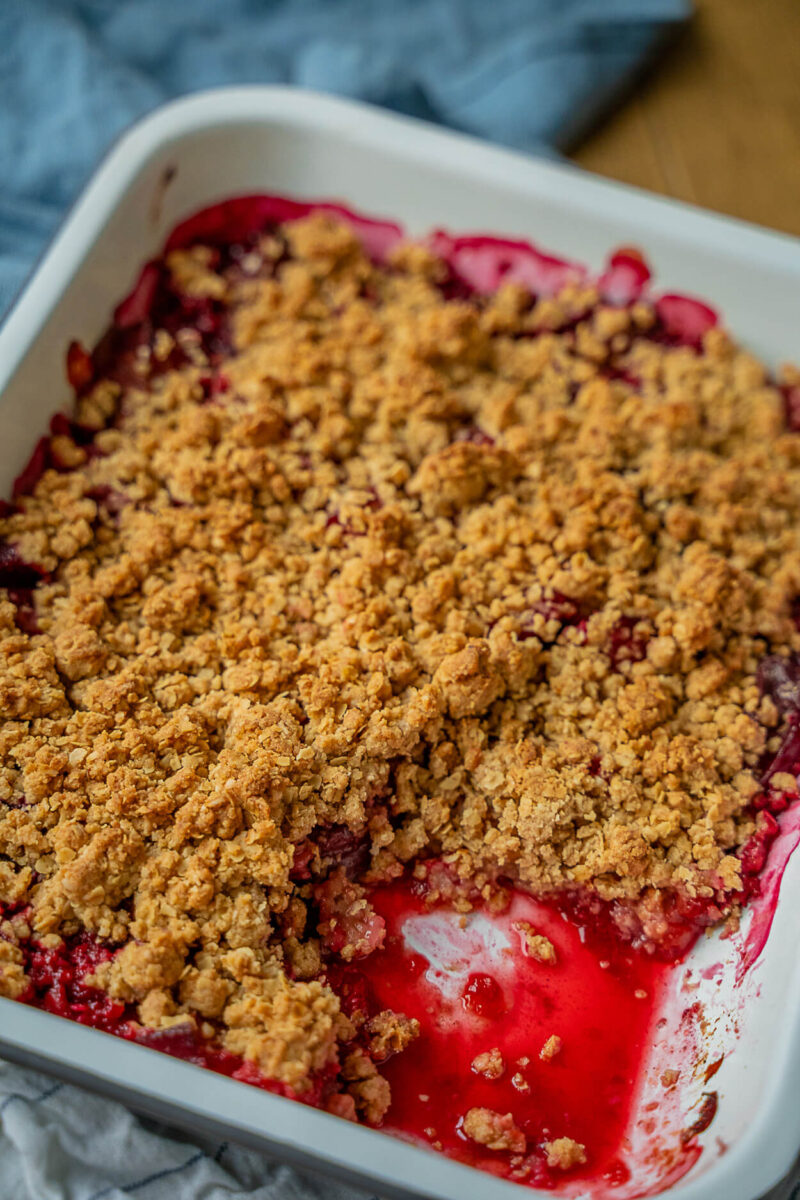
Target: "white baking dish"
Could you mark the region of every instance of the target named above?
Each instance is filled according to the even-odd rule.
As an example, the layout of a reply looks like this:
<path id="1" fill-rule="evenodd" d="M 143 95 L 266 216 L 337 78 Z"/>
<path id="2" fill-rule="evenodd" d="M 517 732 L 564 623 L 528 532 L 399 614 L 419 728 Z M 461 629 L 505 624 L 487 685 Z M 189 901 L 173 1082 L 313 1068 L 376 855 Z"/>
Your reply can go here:
<path id="1" fill-rule="evenodd" d="M 75 336 L 90 346 L 106 327 L 112 307 L 129 289 L 142 262 L 159 250 L 168 231 L 187 213 L 227 196 L 262 191 L 347 201 L 366 213 L 397 218 L 416 234 L 440 224 L 451 230 L 523 235 L 556 252 L 598 268 L 610 248 L 632 242 L 645 248 L 661 287 L 700 294 L 719 306 L 733 331 L 772 363 L 800 354 L 800 242 L 595 179 L 573 168 L 537 161 L 352 103 L 281 88 L 242 88 L 206 93 L 168 106 L 137 125 L 113 150 L 74 209 L 0 332 L 0 495 L 5 495 L 50 416 L 69 401 L 63 367 L 66 346 Z M 154 1115 L 246 1143 L 307 1167 L 315 1166 L 389 1195 L 520 1200 L 536 1194 L 392 1139 L 145 1049 L 8 1001 L 0 1001 L 0 1049 L 9 1058 L 40 1066 L 110 1094 Z M 736 1044 L 713 1082 L 720 1096 L 719 1114 L 701 1139 L 705 1150 L 691 1173 L 669 1191 L 674 1200 L 755 1200 L 787 1172 L 800 1146 L 800 965 L 796 961 L 800 923 L 800 854 L 787 869 L 769 941 L 757 967 L 736 987 L 737 941 L 705 940 L 690 956 L 691 985 L 703 965 L 722 962 L 722 972 L 701 984 L 710 1020 L 708 1059 Z M 685 1112 L 703 1087 L 697 1078 L 658 1117 L 676 1130 L 693 1118 Z M 651 1076 L 675 1049 L 668 1031 L 655 1053 Z M 638 1126 L 631 1135 L 639 1143 L 649 1136 Z M 676 990 L 686 986 L 685 973 L 676 978 Z"/>

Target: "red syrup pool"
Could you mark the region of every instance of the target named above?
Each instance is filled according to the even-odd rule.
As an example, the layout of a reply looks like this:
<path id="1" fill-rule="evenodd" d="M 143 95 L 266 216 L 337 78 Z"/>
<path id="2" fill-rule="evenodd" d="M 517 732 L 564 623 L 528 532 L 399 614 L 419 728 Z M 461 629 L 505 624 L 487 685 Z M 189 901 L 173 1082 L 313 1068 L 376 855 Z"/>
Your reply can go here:
<path id="1" fill-rule="evenodd" d="M 661 961 L 624 943 L 606 915 L 593 918 L 591 925 L 582 925 L 569 914 L 517 891 L 502 914 L 482 906 L 463 916 L 449 906 L 427 907 L 418 884 L 405 878 L 374 891 L 370 902 L 387 923 L 384 947 L 364 959 L 331 970 L 329 979 L 350 1009 L 365 1008 L 371 1013 L 390 1007 L 420 1021 L 421 1036 L 381 1068 L 392 1087 L 392 1103 L 382 1129 L 499 1176 L 542 1188 L 573 1185 L 630 1195 L 627 1185 L 637 1166 L 628 1155 L 627 1133 L 635 1119 L 642 1077 L 662 999 L 675 963 Z M 470 1108 L 485 1108 L 512 1116 L 527 1142 L 524 1153 L 491 1150 L 465 1137 L 462 1121 Z M 586 1163 L 565 1171 L 548 1165 L 543 1143 L 567 1136 L 585 1146 Z M 668 1160 L 672 1178 L 690 1168 L 698 1155 L 697 1145 L 689 1138 Z M 555 951 L 555 962 L 528 948 L 531 929 L 548 939 Z M 500 1077 L 489 1078 L 474 1060 L 490 1053 L 503 1062 Z"/>

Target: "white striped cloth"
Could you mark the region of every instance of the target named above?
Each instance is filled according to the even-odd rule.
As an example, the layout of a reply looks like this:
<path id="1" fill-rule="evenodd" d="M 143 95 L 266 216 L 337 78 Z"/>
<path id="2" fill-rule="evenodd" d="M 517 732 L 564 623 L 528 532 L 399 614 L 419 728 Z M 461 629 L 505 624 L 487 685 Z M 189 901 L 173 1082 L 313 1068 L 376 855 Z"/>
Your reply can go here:
<path id="1" fill-rule="evenodd" d="M 39 1073 L 0 1061 L 0 1200 L 241 1200 L 378 1200 L 366 1194 L 320 1178 L 312 1178 L 240 1147 L 198 1136 L 194 1138 L 132 1115 L 125 1107 Z"/>

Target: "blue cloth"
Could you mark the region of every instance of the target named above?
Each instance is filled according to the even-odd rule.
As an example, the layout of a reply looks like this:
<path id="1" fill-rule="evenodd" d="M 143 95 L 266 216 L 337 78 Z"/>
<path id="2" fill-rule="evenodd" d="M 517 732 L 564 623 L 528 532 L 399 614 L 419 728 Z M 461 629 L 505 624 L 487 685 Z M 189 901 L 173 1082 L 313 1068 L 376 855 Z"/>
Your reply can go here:
<path id="1" fill-rule="evenodd" d="M 565 147 L 613 100 L 674 27 L 688 17 L 689 0 L 0 0 L 0 313 L 7 306 L 66 209 L 113 138 L 130 122 L 171 97 L 218 84 L 280 82 L 356 97 L 528 150 Z"/>

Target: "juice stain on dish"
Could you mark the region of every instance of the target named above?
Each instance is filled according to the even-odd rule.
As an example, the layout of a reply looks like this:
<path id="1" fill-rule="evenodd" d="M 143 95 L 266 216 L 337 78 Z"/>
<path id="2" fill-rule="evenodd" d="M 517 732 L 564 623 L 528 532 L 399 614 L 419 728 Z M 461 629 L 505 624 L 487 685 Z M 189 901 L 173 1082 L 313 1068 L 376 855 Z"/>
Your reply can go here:
<path id="1" fill-rule="evenodd" d="M 367 958 L 331 972 L 331 982 L 350 1008 L 365 1006 L 370 1013 L 389 1007 L 419 1021 L 420 1037 L 381 1069 L 392 1087 L 392 1102 L 383 1129 L 500 1176 L 539 1187 L 578 1185 L 572 1190 L 627 1190 L 634 1164 L 626 1162 L 626 1132 L 636 1115 L 637 1096 L 666 980 L 675 963 L 662 962 L 621 942 L 607 917 L 582 926 L 569 913 L 516 892 L 504 913 L 480 907 L 465 915 L 445 906 L 430 908 L 414 880 L 404 879 L 374 891 L 371 904 L 387 923 L 384 946 Z M 475 1109 L 510 1115 L 521 1136 L 513 1148 L 494 1150 L 468 1137 L 467 1113 Z M 561 1138 L 581 1146 L 584 1159 L 565 1169 L 555 1164 Z M 688 1144 L 676 1151 L 685 1171 L 695 1161 L 695 1148 Z"/>

